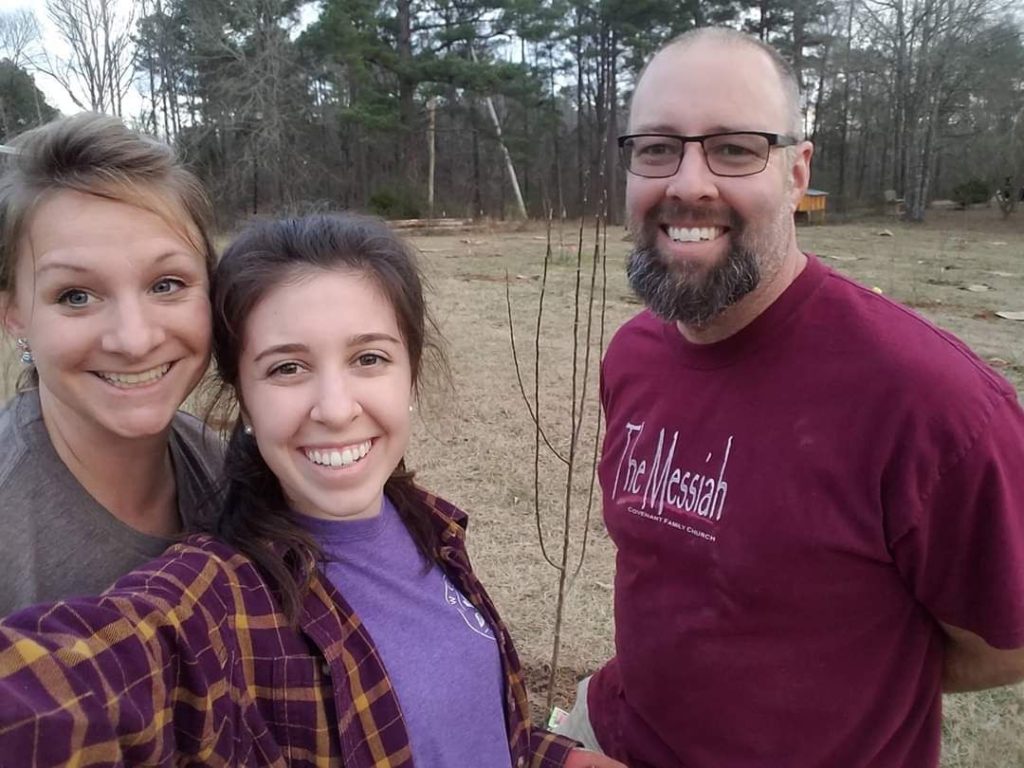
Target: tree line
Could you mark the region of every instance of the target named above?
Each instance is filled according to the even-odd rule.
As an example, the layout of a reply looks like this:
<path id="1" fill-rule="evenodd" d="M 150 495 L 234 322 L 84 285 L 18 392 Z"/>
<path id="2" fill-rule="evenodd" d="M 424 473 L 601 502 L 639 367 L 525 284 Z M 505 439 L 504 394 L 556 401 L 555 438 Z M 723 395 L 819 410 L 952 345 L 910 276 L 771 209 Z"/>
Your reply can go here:
<path id="1" fill-rule="evenodd" d="M 801 81 L 806 134 L 817 146 L 811 185 L 830 192 L 832 209 L 878 206 L 886 195 L 905 199 L 908 219 L 921 220 L 932 198 L 983 199 L 1009 182 L 1014 190 L 1024 179 L 1024 22 L 1010 0 L 398 0 L 178 0 L 44 0 L 46 19 L 64 41 L 64 53 L 52 53 L 40 35 L 40 19 L 27 10 L 0 16 L 0 131 L 7 138 L 54 115 L 32 78 L 51 78 L 82 108 L 122 115 L 133 92 L 141 95 L 141 107 L 128 116 L 142 128 L 175 143 L 207 182 L 225 225 L 244 213 L 339 207 L 371 210 L 394 218 L 577 215 L 606 206 L 613 220 L 621 215 L 624 183 L 614 140 L 625 128 L 630 90 L 643 63 L 662 42 L 695 26 L 726 25 L 745 30 L 774 45 L 793 63 Z"/>

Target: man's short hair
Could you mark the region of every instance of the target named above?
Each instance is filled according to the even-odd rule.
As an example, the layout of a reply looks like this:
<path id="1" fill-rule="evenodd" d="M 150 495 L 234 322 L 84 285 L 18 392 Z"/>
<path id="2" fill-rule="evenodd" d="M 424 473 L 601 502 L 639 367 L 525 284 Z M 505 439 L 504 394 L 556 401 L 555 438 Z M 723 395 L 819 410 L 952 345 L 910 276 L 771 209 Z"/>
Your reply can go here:
<path id="1" fill-rule="evenodd" d="M 637 83 L 642 78 L 651 61 L 663 52 L 670 49 L 687 47 L 697 42 L 706 41 L 748 46 L 762 52 L 770 59 L 774 66 L 787 103 L 788 121 L 787 132 L 798 139 L 803 138 L 803 119 L 798 78 L 791 64 L 773 47 L 752 36 L 727 27 L 698 27 L 681 34 L 664 44 L 647 63 L 637 79 Z"/>

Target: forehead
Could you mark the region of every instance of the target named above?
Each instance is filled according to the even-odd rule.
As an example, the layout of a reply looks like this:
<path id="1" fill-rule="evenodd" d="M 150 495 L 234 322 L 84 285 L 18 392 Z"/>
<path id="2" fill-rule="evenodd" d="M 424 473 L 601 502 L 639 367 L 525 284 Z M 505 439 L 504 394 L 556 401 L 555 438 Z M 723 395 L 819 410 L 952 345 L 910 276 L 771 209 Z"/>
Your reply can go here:
<path id="1" fill-rule="evenodd" d="M 786 99 L 774 64 L 766 54 L 752 46 L 725 41 L 703 40 L 665 49 L 650 62 L 635 90 L 630 111 L 630 132 L 670 132 L 695 135 L 723 130 L 758 130 L 784 133 L 788 130 Z"/>
<path id="2" fill-rule="evenodd" d="M 40 271 L 52 262 L 69 264 L 93 271 L 97 270 L 126 275 L 141 270 L 172 253 L 202 260 L 202 256 L 184 236 L 160 216 L 152 211 L 122 202 L 64 189 L 49 196 L 39 204 L 28 220 L 19 250 L 22 254 L 31 253 L 32 259 L 19 258 L 19 267 Z"/>
<path id="3" fill-rule="evenodd" d="M 393 332 L 397 327 L 397 319 L 390 302 L 373 278 L 362 272 L 345 269 L 304 268 L 293 272 L 267 291 L 255 305 L 246 323 L 246 339 L 255 342 L 257 336 L 289 337 L 293 340 L 323 336 L 337 339 L 339 334 L 348 335 L 376 332 Z"/>

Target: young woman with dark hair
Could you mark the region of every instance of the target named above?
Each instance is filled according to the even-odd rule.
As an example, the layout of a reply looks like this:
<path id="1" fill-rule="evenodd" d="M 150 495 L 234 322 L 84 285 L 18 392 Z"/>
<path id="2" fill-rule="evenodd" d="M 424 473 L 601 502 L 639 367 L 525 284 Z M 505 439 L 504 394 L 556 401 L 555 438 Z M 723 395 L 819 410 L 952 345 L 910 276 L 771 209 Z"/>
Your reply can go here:
<path id="1" fill-rule="evenodd" d="M 0 622 L 0 753 L 21 765 L 105 764 L 343 765 L 349 768 L 404 766 L 511 768 L 621 768 L 620 764 L 531 725 L 522 671 L 510 637 L 470 565 L 464 542 L 466 515 L 417 486 L 403 463 L 421 370 L 437 355 L 416 261 L 409 248 L 378 220 L 335 215 L 255 223 L 228 248 L 217 269 L 213 284 L 214 353 L 221 378 L 237 400 L 239 415 L 227 446 L 225 506 L 211 535 L 194 536 L 119 581 L 102 596 L 29 609 Z"/>

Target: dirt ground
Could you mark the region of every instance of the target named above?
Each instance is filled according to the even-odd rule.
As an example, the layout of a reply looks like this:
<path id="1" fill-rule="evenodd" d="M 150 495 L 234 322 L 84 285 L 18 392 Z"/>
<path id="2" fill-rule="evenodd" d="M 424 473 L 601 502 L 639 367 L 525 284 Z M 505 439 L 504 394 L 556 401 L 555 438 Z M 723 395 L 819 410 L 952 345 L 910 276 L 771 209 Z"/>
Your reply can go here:
<path id="1" fill-rule="evenodd" d="M 505 298 L 507 271 L 523 379 L 532 398 L 534 383 L 534 334 L 546 237 L 543 223 L 523 227 L 493 226 L 440 234 L 415 233 L 410 236 L 422 253 L 432 285 L 431 305 L 447 343 L 453 386 L 428 385 L 419 409 L 410 460 L 425 485 L 451 498 L 470 513 L 469 546 L 475 566 L 510 627 L 529 672 L 536 714 L 540 716 L 551 654 L 558 574 L 541 553 L 533 499 L 540 499 L 540 522 L 550 559 L 560 560 L 566 491 L 566 466 L 545 450 L 540 457 L 540 494 L 534 494 L 534 427 L 516 381 Z M 997 310 L 1024 311 L 1024 210 L 1005 222 L 994 209 L 932 213 L 927 224 L 914 226 L 883 219 L 799 228 L 801 246 L 822 256 L 831 266 L 907 304 L 957 334 L 1024 392 L 1024 323 L 997 318 Z M 589 372 L 583 381 L 584 344 L 578 350 L 576 391 L 583 394 L 570 515 L 570 565 L 576 564 L 586 531 L 586 559 L 572 586 L 564 620 L 557 699 L 565 707 L 571 702 L 575 680 L 596 669 L 613 651 L 612 616 L 613 549 L 603 530 L 597 498 L 586 521 L 595 443 L 597 362 L 601 346 L 600 313 L 594 309 Z M 569 456 L 572 413 L 574 304 L 577 231 L 570 225 L 555 225 L 540 340 L 540 419 L 549 441 L 563 457 Z M 946 698 L 944 768 L 1012 768 L 1024 765 L 1024 686 Z M 604 338 L 639 309 L 625 284 L 622 265 L 628 245 L 620 228 L 607 232 Z M 586 300 L 594 238 L 589 226 L 584 237 L 581 327 L 587 327 Z M 15 365 L 0 366 L 7 375 L 7 394 Z"/>
<path id="2" fill-rule="evenodd" d="M 539 549 L 533 502 L 534 429 L 515 377 L 505 297 L 505 274 L 507 270 L 522 372 L 530 397 L 533 393 L 533 344 L 546 238 L 542 223 L 520 228 L 496 227 L 449 234 L 412 236 L 423 254 L 434 287 L 433 306 L 447 341 L 455 388 L 425 403 L 411 459 L 423 482 L 456 500 L 470 512 L 469 545 L 474 564 L 509 624 L 530 674 L 535 711 L 539 716 L 546 693 L 558 577 Z M 1024 212 L 1005 222 L 996 211 L 934 212 L 924 226 L 877 219 L 847 224 L 800 227 L 801 247 L 821 255 L 830 265 L 908 305 L 960 336 L 1024 393 L 1024 324 L 995 316 L 1001 310 L 1024 311 Z M 564 707 L 571 701 L 576 680 L 596 668 L 613 651 L 612 594 L 614 551 L 601 525 L 599 504 L 594 504 L 588 527 L 585 520 L 594 435 L 598 321 L 595 317 L 587 401 L 584 409 L 570 528 L 571 562 L 577 559 L 585 527 L 589 534 L 585 563 L 573 585 L 566 611 L 556 696 Z M 571 414 L 574 303 L 577 230 L 556 225 L 542 324 L 540 410 L 547 437 L 560 453 L 568 455 Z M 1024 767 L 1024 685 L 1012 689 L 947 697 L 943 767 Z M 605 337 L 639 309 L 625 284 L 622 265 L 628 247 L 621 228 L 608 232 Z M 566 478 L 564 467 L 545 450 L 541 458 L 541 519 L 552 559 L 560 557 Z M 586 300 L 594 237 L 589 228 L 585 235 L 582 287 Z"/>

